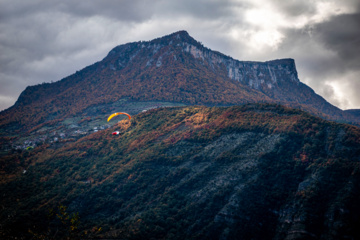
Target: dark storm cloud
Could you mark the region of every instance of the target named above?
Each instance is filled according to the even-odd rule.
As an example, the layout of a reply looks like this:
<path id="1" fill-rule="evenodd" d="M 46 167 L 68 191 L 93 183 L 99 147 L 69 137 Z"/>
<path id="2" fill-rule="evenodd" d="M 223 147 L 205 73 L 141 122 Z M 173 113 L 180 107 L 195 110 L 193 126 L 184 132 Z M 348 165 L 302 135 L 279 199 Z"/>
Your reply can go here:
<path id="1" fill-rule="evenodd" d="M 313 36 L 312 29 L 308 29 L 308 26 L 302 29 L 289 29 L 283 30 L 286 36 L 284 40 L 279 48 L 278 54 L 287 54 L 290 56 L 296 56 L 296 62 L 299 68 L 304 68 L 301 70 L 306 71 L 305 75 L 310 74 L 311 76 L 319 78 L 328 74 L 333 74 L 339 71 L 343 67 L 335 53 L 330 52 L 324 47 L 324 43 L 319 41 Z M 305 76 L 301 72 L 300 75 Z M 329 57 L 330 54 L 333 57 Z"/>

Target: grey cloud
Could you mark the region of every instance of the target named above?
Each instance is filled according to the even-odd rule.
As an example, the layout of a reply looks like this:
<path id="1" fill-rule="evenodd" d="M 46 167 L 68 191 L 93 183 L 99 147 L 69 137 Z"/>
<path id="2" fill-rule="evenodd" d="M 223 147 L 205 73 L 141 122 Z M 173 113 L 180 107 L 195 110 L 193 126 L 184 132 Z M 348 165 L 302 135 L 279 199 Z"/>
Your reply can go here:
<path id="1" fill-rule="evenodd" d="M 184 0 L 182 1 L 164 1 L 160 7 L 166 9 L 166 11 L 163 11 L 162 14 L 167 15 L 171 14 L 172 15 L 190 16 L 194 17 L 198 19 L 206 19 L 215 20 L 219 21 L 220 19 L 239 14 L 237 10 L 247 8 L 247 4 L 241 2 L 237 2 L 229 0 L 218 1 L 214 0 L 200 0 L 196 1 L 190 0 Z"/>
<path id="2" fill-rule="evenodd" d="M 311 0 L 304 0 L 300 1 L 296 0 L 272 0 L 271 2 L 274 7 L 279 11 L 289 17 L 289 21 L 293 17 L 303 16 L 307 16 L 309 17 L 313 16 L 321 11 L 322 6 L 318 4 L 320 3 L 329 4 L 333 4 L 332 12 L 335 13 L 341 11 L 341 7 L 345 7 L 349 9 L 353 9 L 354 12 L 359 12 L 360 4 L 359 0 L 345 0 L 341 1 L 335 0 L 317 1 Z"/>
<path id="3" fill-rule="evenodd" d="M 22 17 L 29 15 L 33 15 L 37 13 L 52 12 L 64 12 L 73 16 L 85 18 L 93 16 L 104 16 L 118 20 L 132 22 L 130 21 L 138 22 L 150 18 L 154 11 L 155 7 L 162 0 L 143 1 L 145 0 L 94 0 L 90 1 L 86 0 L 79 0 L 75 1 L 69 0 L 56 1 L 40 0 L 25 1 L 17 0 L 12 0 L 12 4 L 1 4 L 2 8 L 0 11 L 0 19 L 8 19 Z M 2 2 L 7 2 L 3 0 Z"/>
<path id="4" fill-rule="evenodd" d="M 336 97 L 336 90 L 332 86 L 322 83 L 321 89 L 320 93 L 328 99 L 328 101 L 336 106 L 345 106 L 349 105 L 349 100 L 347 99 L 340 99 Z"/>
<path id="5" fill-rule="evenodd" d="M 0 13 L 0 19 L 2 23 L 5 20 L 20 18 L 35 14 L 38 12 L 41 12 L 47 9 L 52 8 L 53 4 L 49 1 L 39 0 L 26 1 L 18 0 L 12 0 L 11 3 L 9 1 L 5 0 L 0 0 L 0 6 L 1 4 Z"/>
<path id="6" fill-rule="evenodd" d="M 140 22 L 150 18 L 153 14 L 155 10 L 155 6 L 156 6 L 162 1 L 158 0 L 147 1 L 139 0 L 101 0 L 89 1 L 85 0 L 75 1 L 67 0 L 66 3 L 59 6 L 60 10 L 77 16 L 88 17 L 96 15 L 104 16 L 115 19 L 128 22 L 134 21 L 135 22 Z"/>
<path id="7" fill-rule="evenodd" d="M 360 65 L 360 14 L 349 14 L 345 15 L 340 15 L 332 18 L 328 21 L 314 25 L 306 26 L 302 29 L 284 29 L 283 32 L 286 37 L 280 47 L 280 51 L 294 54 L 301 59 L 307 59 L 309 62 L 308 69 L 311 69 L 311 66 L 320 74 L 326 70 L 330 71 L 331 73 L 336 72 L 340 74 L 347 70 L 355 70 L 359 69 Z"/>
<path id="8" fill-rule="evenodd" d="M 315 29 L 315 37 L 319 38 L 319 42 L 320 41 L 324 43 L 325 47 L 337 53 L 337 54 L 344 62 L 347 68 L 358 69 L 360 65 L 360 13 L 341 15 L 332 18 L 328 21 L 317 25 Z"/>
<path id="9" fill-rule="evenodd" d="M 356 108 L 360 109 L 360 94 L 359 96 L 360 83 L 358 78 L 360 71 L 356 71 L 348 73 L 343 76 L 338 76 L 333 79 L 329 79 L 329 81 L 323 81 L 319 88 L 318 92 L 323 96 L 331 103 L 343 109 Z M 335 83 L 337 87 L 331 85 Z M 337 96 L 342 94 L 342 97 Z"/>
<path id="10" fill-rule="evenodd" d="M 350 84 L 349 82 L 350 87 L 348 89 L 347 94 L 351 100 L 352 102 L 347 106 L 352 106 L 346 108 L 356 108 L 360 109 L 360 96 L 359 92 L 360 88 L 360 83 L 359 79 L 360 71 L 353 75 L 356 75 L 352 78 L 349 78 Z"/>
<path id="11" fill-rule="evenodd" d="M 360 14 L 346 14 L 335 16 L 325 22 L 315 25 L 310 39 L 320 46 L 310 52 L 310 56 L 307 60 L 303 62 L 304 66 L 304 72 L 309 73 L 313 80 L 310 86 L 316 87 L 320 94 L 332 101 L 333 104 L 336 104 L 336 98 L 338 102 L 338 106 L 346 107 L 351 106 L 360 106 L 360 98 L 358 93 L 360 86 L 358 75 L 353 73 L 359 72 L 360 68 Z M 334 92 L 324 91 L 324 86 L 325 82 L 329 82 L 336 83 L 341 86 L 348 86 L 343 99 L 337 99 Z M 327 54 L 324 50 L 328 50 Z"/>
<path id="12" fill-rule="evenodd" d="M 310 0 L 297 1 L 291 0 L 284 1 L 282 0 L 274 0 L 273 5 L 277 7 L 278 10 L 285 14 L 289 17 L 296 17 L 302 15 L 311 15 L 316 13 L 316 8 L 314 2 Z"/>

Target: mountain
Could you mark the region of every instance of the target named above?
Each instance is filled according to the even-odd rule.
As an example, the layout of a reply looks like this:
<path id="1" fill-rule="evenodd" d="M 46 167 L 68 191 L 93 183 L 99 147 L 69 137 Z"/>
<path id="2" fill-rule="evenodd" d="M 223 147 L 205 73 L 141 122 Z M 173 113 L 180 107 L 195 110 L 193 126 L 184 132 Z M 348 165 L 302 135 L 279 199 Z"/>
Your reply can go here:
<path id="1" fill-rule="evenodd" d="M 313 114 L 329 119 L 355 123 L 359 121 L 357 117 L 341 110 L 331 105 L 307 86 L 299 81 L 294 60 L 290 59 L 285 59 L 263 62 L 239 61 L 207 48 L 195 40 L 185 31 L 181 31 L 150 41 L 141 41 L 118 46 L 111 50 L 103 60 L 85 68 L 55 83 L 47 83 L 28 87 L 22 92 L 14 106 L 0 113 L 0 126 L 12 126 L 23 129 L 30 129 L 41 123 L 82 113 L 90 107 L 113 103 L 125 98 L 135 101 L 164 101 L 190 104 L 213 105 L 235 105 L 253 102 L 281 103 L 289 106 L 303 109 Z"/>
<path id="2" fill-rule="evenodd" d="M 241 106 L 223 107 L 207 107 L 201 106 L 156 108 L 133 116 L 132 120 L 121 120 L 118 125 L 86 136 L 55 149 L 48 145 L 42 145 L 31 150 L 14 152 L 2 160 L 0 187 L 1 221 L 0 236 L 4 239 L 28 239 L 36 237 L 43 239 L 85 238 L 90 235 L 102 239 L 325 239 L 358 239 L 360 218 L 360 129 L 354 126 L 327 121 L 299 110 L 271 104 L 246 104 Z M 110 135 L 113 130 L 119 130 L 122 134 L 117 136 Z"/>
<path id="3" fill-rule="evenodd" d="M 358 110 L 343 111 L 331 105 L 298 79 L 294 59 L 284 59 L 262 62 L 239 61 L 204 47 L 183 30 L 154 40 L 129 43 L 115 47 L 104 59 L 57 82 L 26 87 L 13 107 L 0 112 L 0 235 L 2 239 L 89 239 L 93 238 L 148 239 L 358 239 L 360 219 L 360 176 L 359 172 L 360 152 L 360 130 L 356 126 L 328 121 L 333 120 L 359 125 Z M 131 120 L 118 116 L 109 122 L 105 119 L 111 114 L 120 110 L 133 116 Z M 120 135 L 112 136 L 113 131 L 119 131 Z"/>

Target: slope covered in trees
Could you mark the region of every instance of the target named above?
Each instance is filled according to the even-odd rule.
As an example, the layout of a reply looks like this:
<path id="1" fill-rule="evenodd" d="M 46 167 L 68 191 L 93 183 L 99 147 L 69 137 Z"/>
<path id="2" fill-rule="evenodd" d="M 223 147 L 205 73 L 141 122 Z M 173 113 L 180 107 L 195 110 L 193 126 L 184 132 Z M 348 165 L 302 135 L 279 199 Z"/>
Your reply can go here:
<path id="1" fill-rule="evenodd" d="M 12 237 L 27 238 L 33 233 L 41 234 L 57 226 L 55 220 L 47 218 L 50 209 L 56 209 L 58 205 L 67 206 L 67 211 L 78 215 L 81 222 L 78 229 L 82 232 L 101 227 L 100 237 L 127 239 L 343 239 L 356 239 L 359 235 L 360 165 L 360 131 L 357 127 L 325 121 L 301 111 L 276 105 L 258 104 L 248 104 L 243 106 L 225 107 L 202 107 L 158 108 L 133 116 L 132 120 L 123 120 L 111 128 L 96 132 L 57 149 L 45 144 L 30 151 L 15 152 L 2 161 L 1 176 L 1 237 L 8 239 Z M 113 130 L 121 131 L 121 136 L 110 135 Z"/>

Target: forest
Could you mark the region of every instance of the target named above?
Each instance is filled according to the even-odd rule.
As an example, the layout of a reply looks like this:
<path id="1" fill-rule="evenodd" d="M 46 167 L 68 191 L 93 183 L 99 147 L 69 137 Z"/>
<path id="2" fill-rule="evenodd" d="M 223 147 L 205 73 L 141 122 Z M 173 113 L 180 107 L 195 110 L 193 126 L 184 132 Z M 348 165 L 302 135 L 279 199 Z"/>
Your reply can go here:
<path id="1" fill-rule="evenodd" d="M 16 151 L 1 159 L 0 193 L 2 210 L 0 214 L 1 223 L 0 236 L 4 239 L 80 239 L 85 238 L 156 239 L 329 239 L 356 238 L 360 233 L 357 227 L 360 223 L 358 203 L 360 199 L 360 129 L 354 126 L 327 121 L 299 110 L 272 104 L 246 104 L 241 106 L 219 107 L 190 106 L 186 107 L 166 107 L 154 109 L 134 115 L 131 120 L 125 119 L 107 129 L 92 133 L 58 148 L 46 144 L 27 150 Z M 117 137 L 110 134 L 115 130 L 122 132 Z"/>

